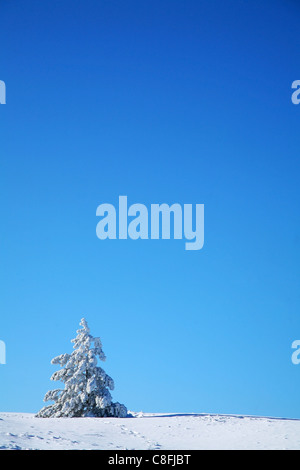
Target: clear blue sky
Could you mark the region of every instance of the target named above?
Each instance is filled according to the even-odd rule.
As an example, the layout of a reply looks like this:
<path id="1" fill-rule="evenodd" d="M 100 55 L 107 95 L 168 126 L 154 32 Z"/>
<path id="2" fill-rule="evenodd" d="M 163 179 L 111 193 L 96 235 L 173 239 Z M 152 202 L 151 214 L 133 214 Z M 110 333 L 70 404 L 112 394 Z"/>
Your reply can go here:
<path id="1" fill-rule="evenodd" d="M 71 341 L 83 316 L 87 319 L 93 335 L 101 337 L 107 360 L 103 367 L 115 380 L 114 398 L 136 411 L 240 413 L 300 418 L 300 366 L 291 364 L 292 342 L 300 337 L 299 243 L 300 107 L 291 103 L 291 83 L 300 78 L 300 4 L 295 0 L 142 0 L 42 0 L 0 0 L 0 77 L 7 85 L 7 105 L 0 105 L 1 258 L 0 337 L 7 346 L 7 365 L 0 365 L 0 411 L 38 412 L 46 391 L 58 385 L 49 380 L 56 367 L 49 363 L 55 355 L 72 351 Z M 103 202 L 117 205 L 118 195 L 128 195 L 128 203 L 205 203 L 205 245 L 201 251 L 185 251 L 183 240 L 99 240 L 96 236 L 96 207 Z"/>

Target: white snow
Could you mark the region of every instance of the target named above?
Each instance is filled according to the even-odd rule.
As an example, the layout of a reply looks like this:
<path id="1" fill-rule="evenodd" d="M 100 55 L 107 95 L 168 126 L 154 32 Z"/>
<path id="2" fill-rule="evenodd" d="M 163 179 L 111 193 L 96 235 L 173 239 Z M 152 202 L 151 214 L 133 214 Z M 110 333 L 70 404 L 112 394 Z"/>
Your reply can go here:
<path id="1" fill-rule="evenodd" d="M 300 449 L 300 420 L 281 419 L 262 417 L 201 414 L 170 414 L 132 413 L 133 418 L 37 418 L 34 414 L 22 413 L 0 413 L 0 450 L 14 449 L 27 450 L 31 449 L 66 450 L 90 450 L 94 449 L 107 450 L 131 450 L 158 449 L 162 450 L 225 449 L 258 449 L 262 450 L 273 449 L 284 449 L 291 450 Z"/>

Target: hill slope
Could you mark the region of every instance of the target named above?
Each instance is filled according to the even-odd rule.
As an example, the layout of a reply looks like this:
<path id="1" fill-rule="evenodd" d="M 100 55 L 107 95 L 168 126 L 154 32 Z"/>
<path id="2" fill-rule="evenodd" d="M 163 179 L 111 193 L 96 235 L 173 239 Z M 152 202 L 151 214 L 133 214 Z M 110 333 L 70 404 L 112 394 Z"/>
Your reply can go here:
<path id="1" fill-rule="evenodd" d="M 13 413 L 0 413 L 0 450 L 19 449 L 62 449 L 66 450 L 77 449 L 128 450 L 158 449 L 177 450 L 208 449 L 300 449 L 300 420 L 281 419 L 245 416 L 212 415 L 208 414 L 168 414 L 132 413 L 133 417 L 120 419 L 114 418 L 56 418 L 48 419 L 36 418 L 33 414 Z"/>

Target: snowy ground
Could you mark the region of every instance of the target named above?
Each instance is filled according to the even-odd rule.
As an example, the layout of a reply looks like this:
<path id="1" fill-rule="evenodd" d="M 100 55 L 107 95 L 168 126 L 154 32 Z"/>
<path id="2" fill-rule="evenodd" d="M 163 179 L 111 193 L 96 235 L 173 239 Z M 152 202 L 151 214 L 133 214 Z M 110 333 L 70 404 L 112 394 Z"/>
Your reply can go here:
<path id="1" fill-rule="evenodd" d="M 133 418 L 53 418 L 49 419 L 35 418 L 33 414 L 13 413 L 0 413 L 0 450 L 19 449 L 54 449 L 68 450 L 75 449 L 127 450 L 159 449 L 164 450 L 225 449 L 300 449 L 300 420 L 295 420 L 238 416 L 199 414 L 165 414 L 133 413 Z"/>

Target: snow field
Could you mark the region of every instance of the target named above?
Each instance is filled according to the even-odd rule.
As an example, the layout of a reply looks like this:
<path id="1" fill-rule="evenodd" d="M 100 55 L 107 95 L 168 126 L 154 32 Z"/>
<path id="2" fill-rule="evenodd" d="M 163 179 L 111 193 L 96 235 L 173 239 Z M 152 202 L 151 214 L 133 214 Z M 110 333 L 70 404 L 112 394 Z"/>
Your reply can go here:
<path id="1" fill-rule="evenodd" d="M 125 418 L 37 418 L 34 414 L 14 413 L 0 413 L 0 450 L 16 449 L 23 450 L 37 449 L 42 450 L 141 450 L 162 450 L 257 449 L 261 450 L 274 449 L 282 449 L 291 450 L 300 449 L 300 420 L 281 419 L 245 416 L 212 415 L 208 414 L 166 414 L 132 413 L 133 417 Z"/>

